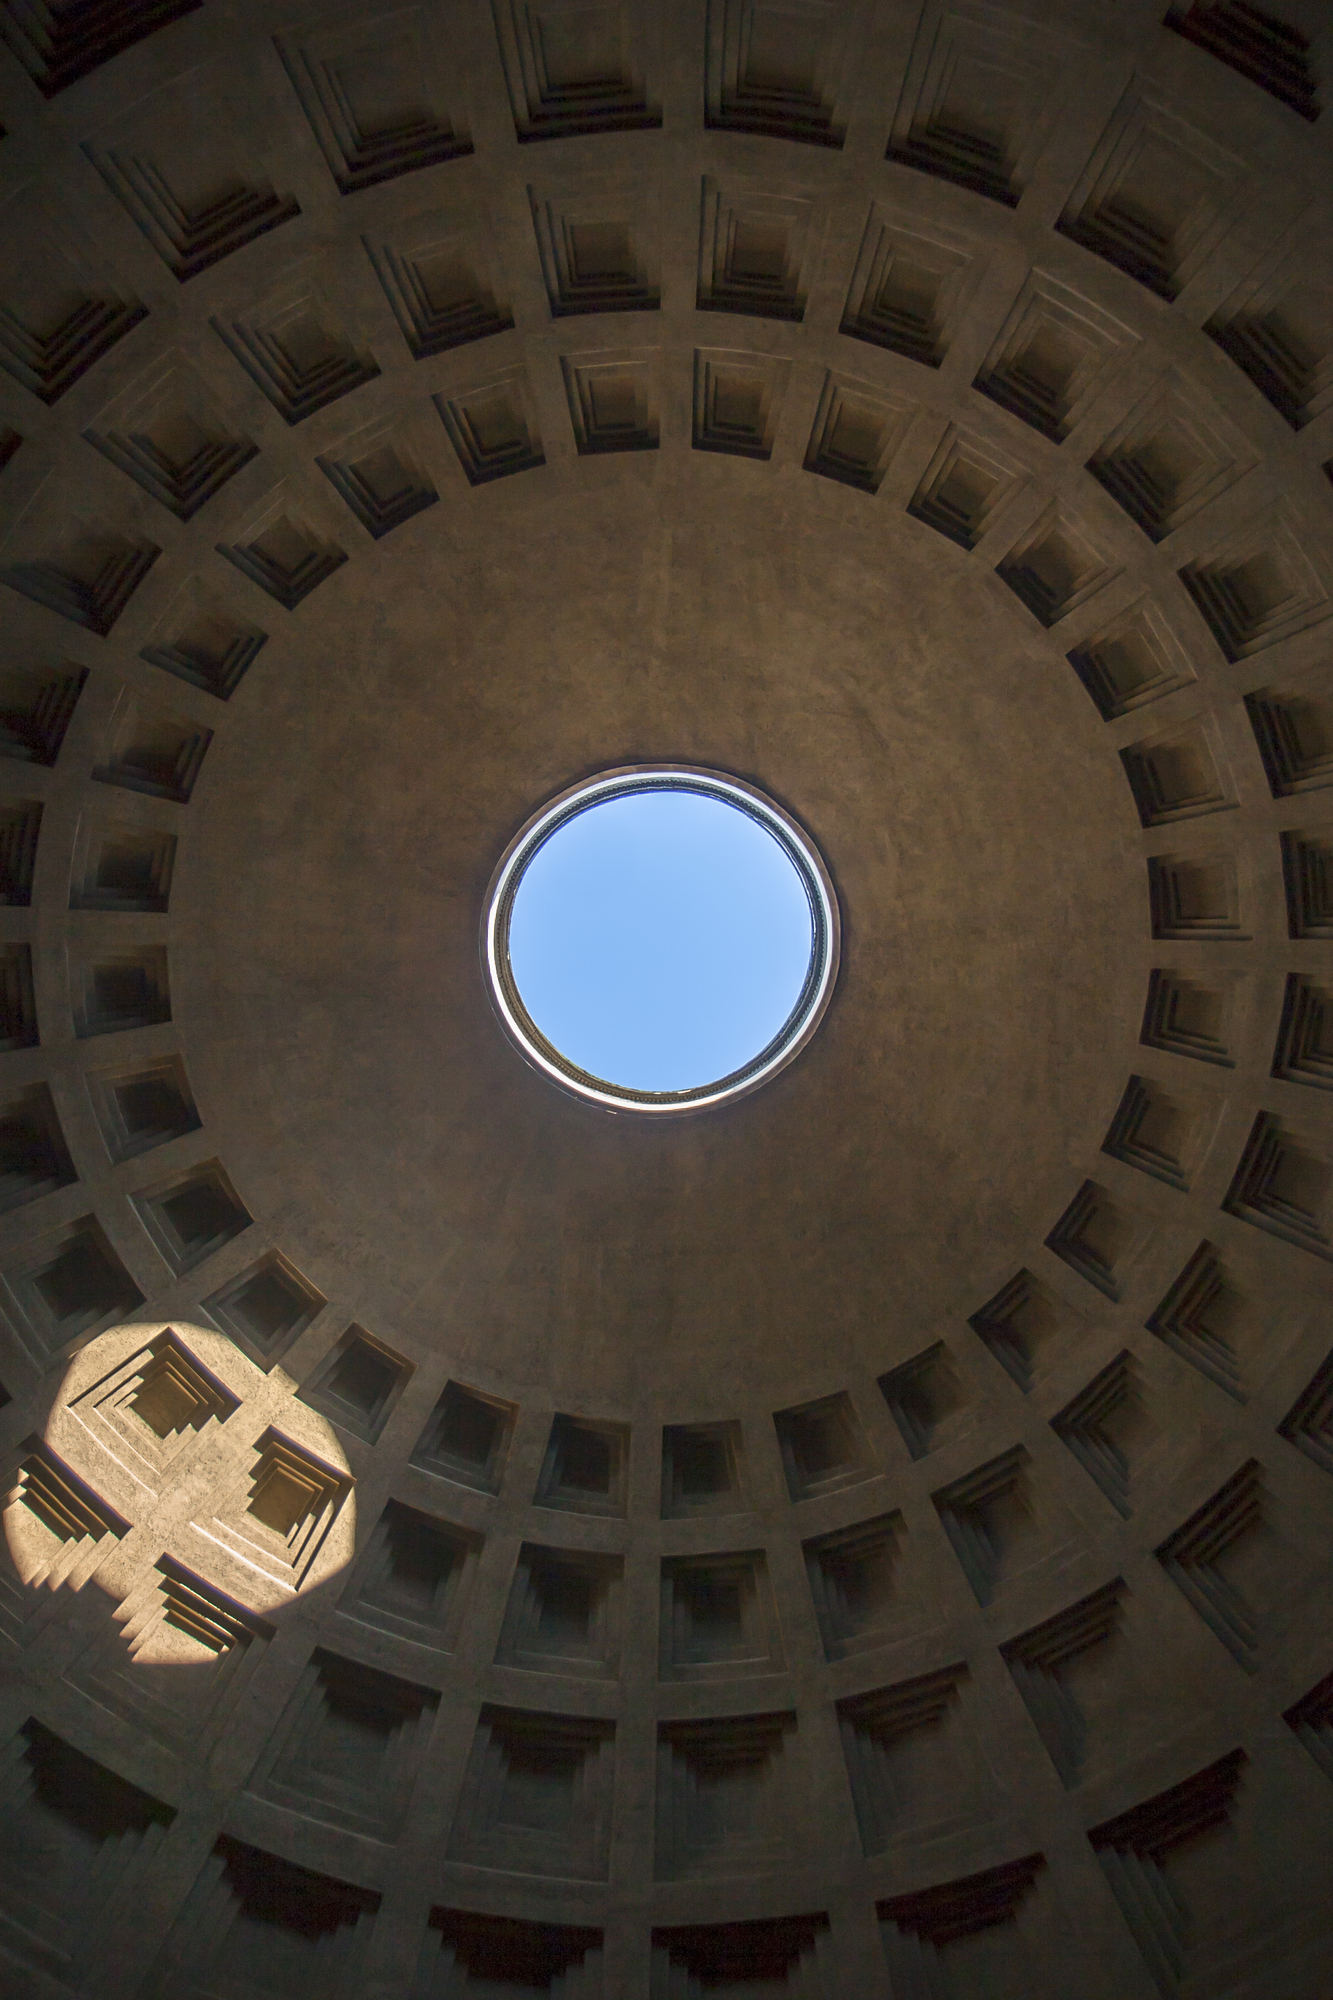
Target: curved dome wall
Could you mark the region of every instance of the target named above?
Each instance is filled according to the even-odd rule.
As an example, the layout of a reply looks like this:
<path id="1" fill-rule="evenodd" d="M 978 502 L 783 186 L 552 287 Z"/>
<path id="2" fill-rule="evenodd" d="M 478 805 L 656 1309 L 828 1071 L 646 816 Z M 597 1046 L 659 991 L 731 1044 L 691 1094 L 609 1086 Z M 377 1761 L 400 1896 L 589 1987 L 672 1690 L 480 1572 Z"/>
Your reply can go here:
<path id="1" fill-rule="evenodd" d="M 0 1986 L 36 1996 L 652 1996 L 1328 2000 L 1333 1832 L 1333 1124 L 1333 317 L 1323 9 L 1287 0 L 1287 37 L 1235 6 L 882 4 L 428 4 L 391 11 L 125 4 L 95 27 L 0 5 L 0 597 L 0 1369 L 8 1563 L 0 1580 L 4 1811 L 15 1858 L 0 1884 Z M 835 880 L 843 930 L 838 990 L 810 1047 L 763 1091 L 714 1113 L 649 1123 L 574 1102 L 520 1062 L 490 1011 L 478 956 L 482 897 L 505 844 L 543 802 L 597 769 L 657 761 L 716 767 L 761 787 L 810 831 Z"/>

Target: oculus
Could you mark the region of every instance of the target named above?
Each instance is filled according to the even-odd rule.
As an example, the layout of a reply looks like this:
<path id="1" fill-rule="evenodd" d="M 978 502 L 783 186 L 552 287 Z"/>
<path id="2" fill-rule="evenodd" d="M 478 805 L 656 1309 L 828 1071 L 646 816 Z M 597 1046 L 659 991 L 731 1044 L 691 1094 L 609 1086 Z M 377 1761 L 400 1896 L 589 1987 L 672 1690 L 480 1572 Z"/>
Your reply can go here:
<path id="1" fill-rule="evenodd" d="M 565 1089 L 609 1109 L 660 1114 L 704 1109 L 753 1090 L 793 1059 L 818 1027 L 837 977 L 839 912 L 828 872 L 808 837 L 781 807 L 736 777 L 685 766 L 642 766 L 604 772 L 549 801 L 514 837 L 494 873 L 486 900 L 481 952 L 493 1002 L 507 1032 L 529 1063 Z"/>

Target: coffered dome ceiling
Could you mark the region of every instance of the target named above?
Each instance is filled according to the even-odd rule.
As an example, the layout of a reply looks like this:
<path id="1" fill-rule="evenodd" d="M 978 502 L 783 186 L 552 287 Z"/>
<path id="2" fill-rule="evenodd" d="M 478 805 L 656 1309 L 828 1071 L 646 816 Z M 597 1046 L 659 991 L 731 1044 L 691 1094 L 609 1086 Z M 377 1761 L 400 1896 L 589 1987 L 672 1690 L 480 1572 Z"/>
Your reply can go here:
<path id="1" fill-rule="evenodd" d="M 98 8 L 0 3 L 0 1031 L 0 1429 L 9 1556 L 0 1583 L 0 1988 L 6 1995 L 801 2000 L 1329 2000 L 1333 1961 L 1333 1311 L 1333 358 L 1326 8 L 1284 0 L 1282 22 L 1227 0 L 716 0 L 433 0 L 391 11 L 131 0 Z M 815 839 L 840 899 L 842 969 L 818 1035 L 771 1084 L 718 1112 L 647 1122 L 574 1101 L 520 1061 L 490 1009 L 478 954 L 484 890 L 510 838 L 546 800 L 597 770 L 654 760 L 732 772 L 777 800 Z"/>

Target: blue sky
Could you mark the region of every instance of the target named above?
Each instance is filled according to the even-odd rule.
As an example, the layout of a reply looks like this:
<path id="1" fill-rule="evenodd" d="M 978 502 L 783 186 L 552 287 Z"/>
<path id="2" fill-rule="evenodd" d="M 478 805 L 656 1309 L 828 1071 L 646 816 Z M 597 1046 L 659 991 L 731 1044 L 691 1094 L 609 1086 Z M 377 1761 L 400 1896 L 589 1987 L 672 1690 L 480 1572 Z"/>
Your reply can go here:
<path id="1" fill-rule="evenodd" d="M 511 911 L 510 964 L 524 1002 L 540 1030 L 570 1060 L 608 1082 L 644 1090 L 677 1090 L 712 1082 L 757 1055 L 782 1025 L 799 995 L 810 959 L 812 932 L 809 904 L 801 879 L 778 842 L 752 818 L 717 799 L 687 791 L 627 794 L 579 813 L 546 842 L 525 871 Z"/>

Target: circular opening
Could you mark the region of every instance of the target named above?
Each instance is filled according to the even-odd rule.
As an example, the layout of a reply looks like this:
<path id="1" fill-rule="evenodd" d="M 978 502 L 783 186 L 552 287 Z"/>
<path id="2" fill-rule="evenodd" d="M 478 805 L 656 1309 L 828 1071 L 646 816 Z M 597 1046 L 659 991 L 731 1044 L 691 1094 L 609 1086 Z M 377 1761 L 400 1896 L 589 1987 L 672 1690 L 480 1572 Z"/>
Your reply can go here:
<path id="1" fill-rule="evenodd" d="M 604 1105 L 652 1112 L 700 1108 L 752 1089 L 793 1057 L 818 1024 L 837 972 L 837 909 L 826 870 L 805 835 L 773 802 L 736 779 L 682 767 L 648 767 L 610 773 L 567 791 L 539 812 L 518 835 L 498 867 L 487 901 L 483 952 L 495 1003 L 505 1025 L 527 1058 L 564 1086 Z"/>

